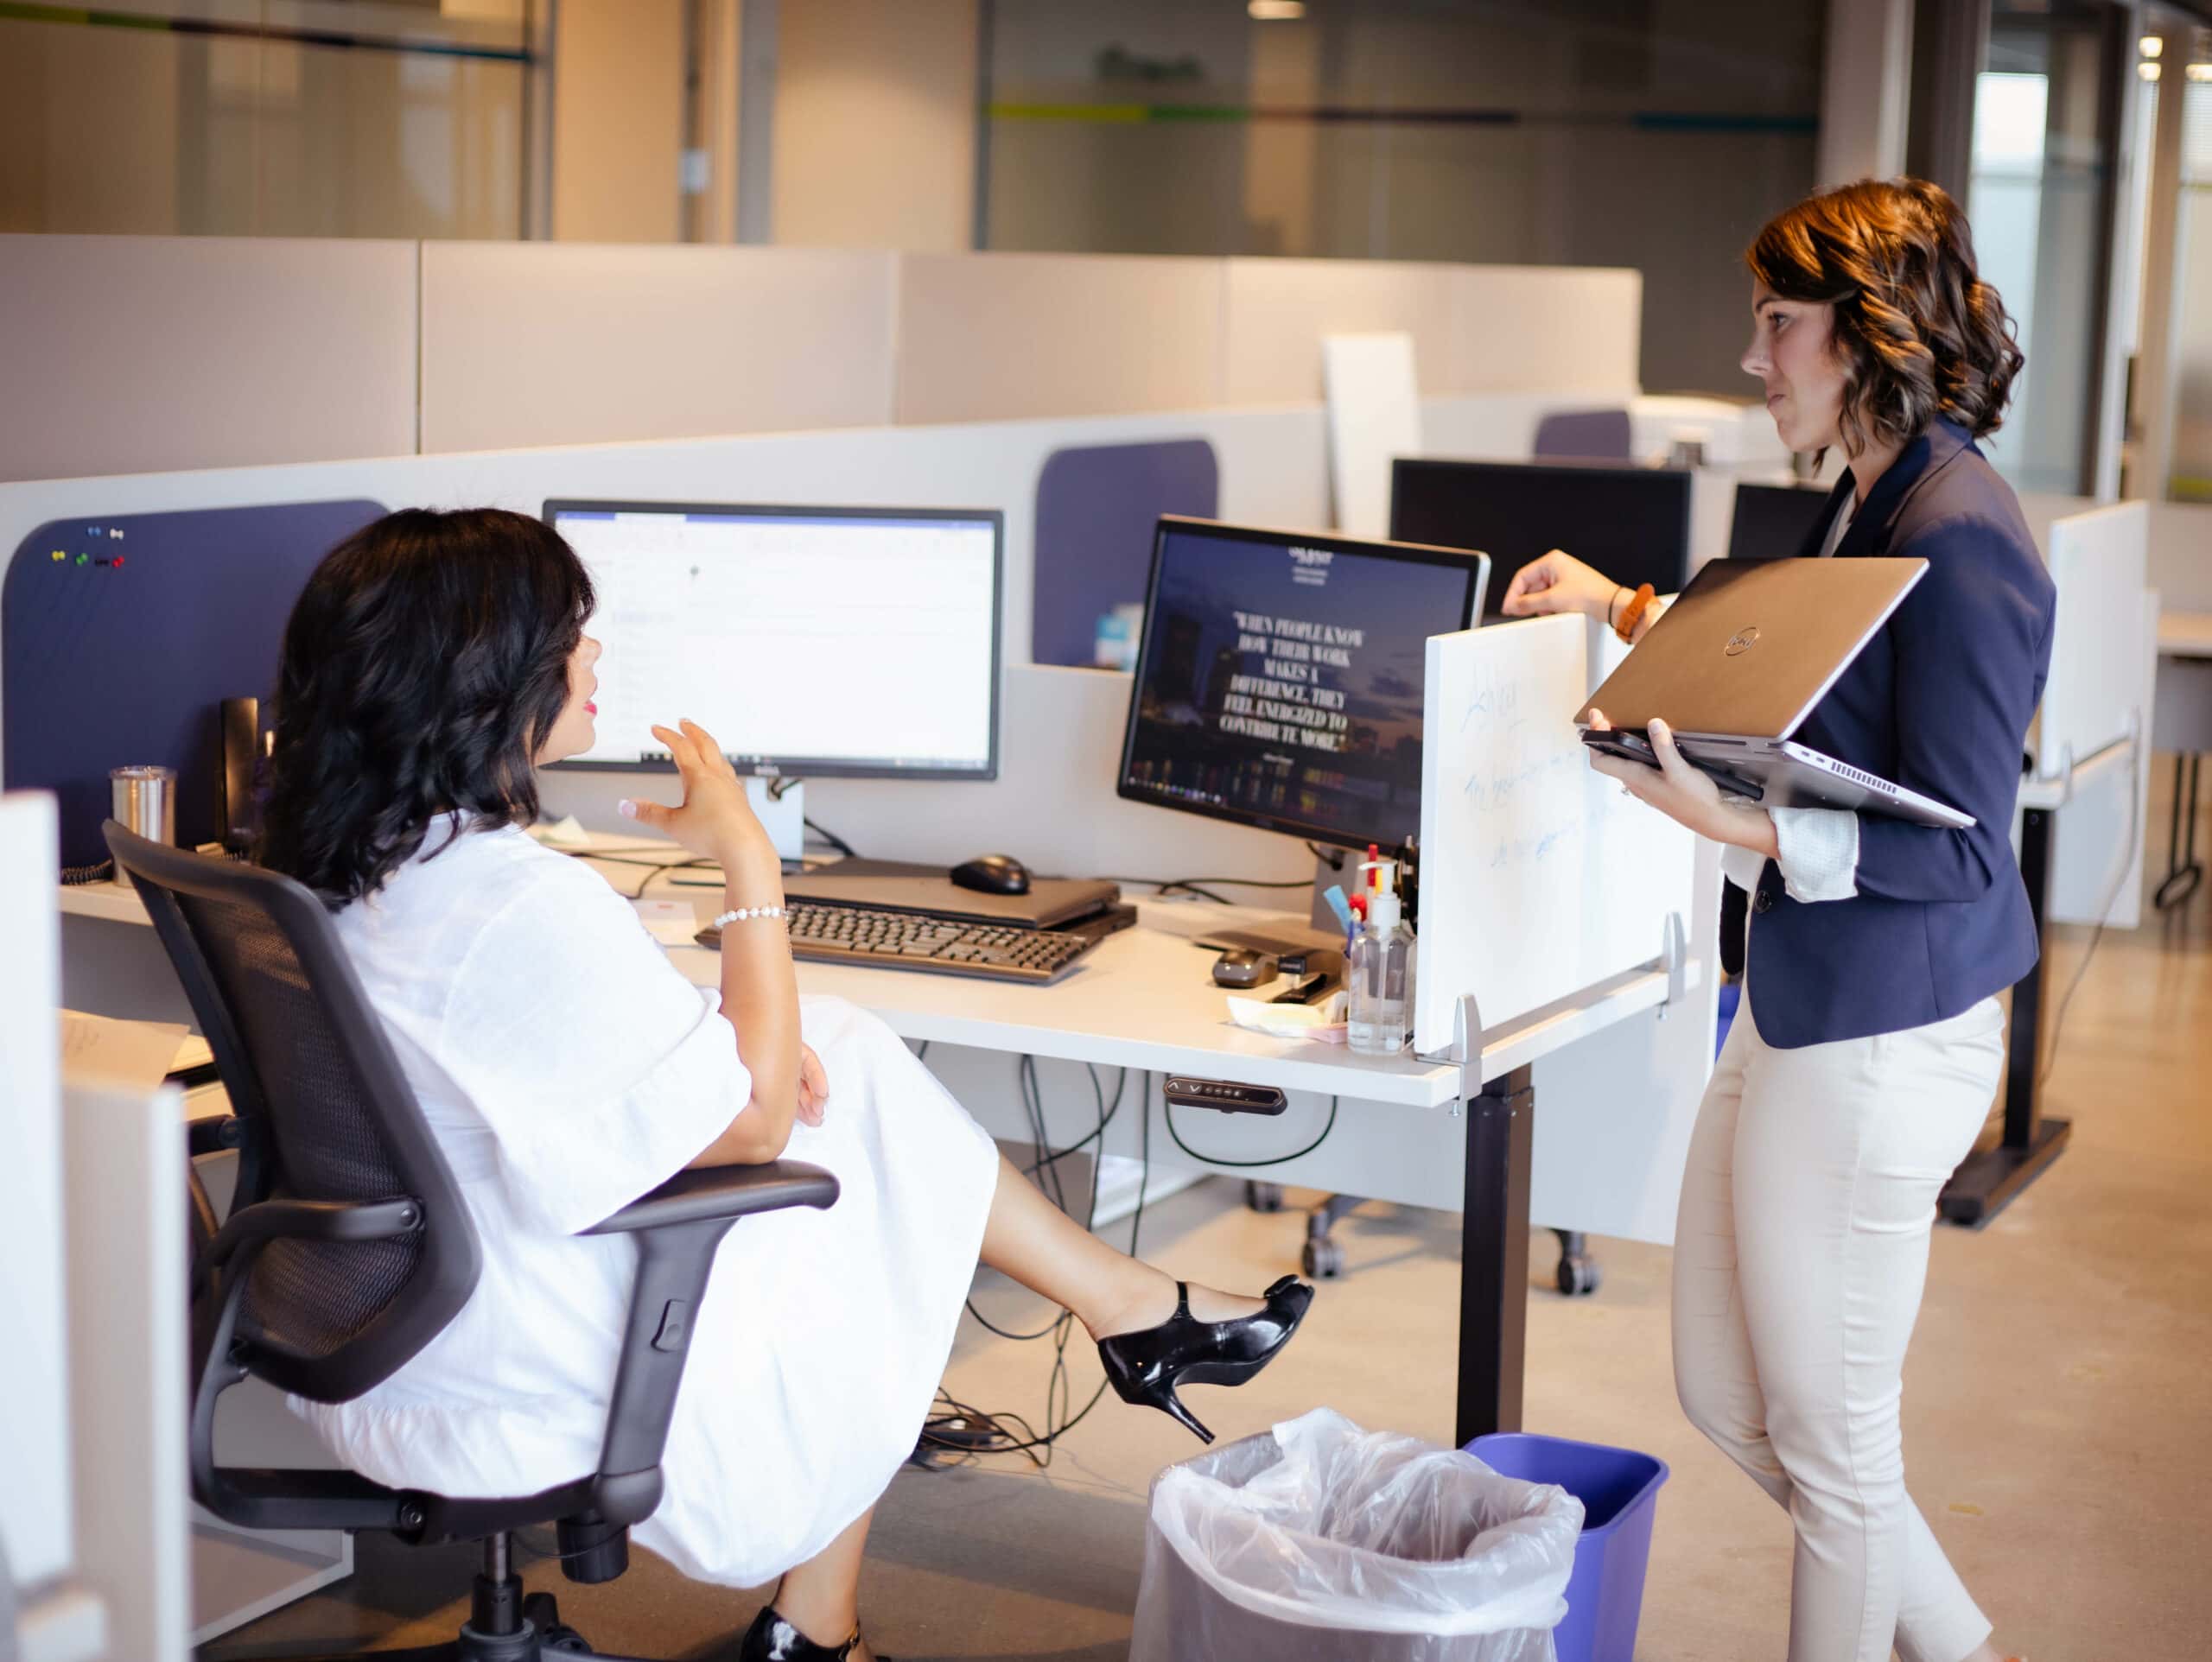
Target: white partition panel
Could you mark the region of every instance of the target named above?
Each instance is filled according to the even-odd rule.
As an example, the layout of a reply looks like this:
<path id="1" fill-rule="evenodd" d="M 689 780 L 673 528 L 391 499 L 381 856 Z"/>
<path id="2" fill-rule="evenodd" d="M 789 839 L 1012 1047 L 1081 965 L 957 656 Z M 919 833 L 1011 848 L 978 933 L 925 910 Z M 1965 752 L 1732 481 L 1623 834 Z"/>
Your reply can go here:
<path id="1" fill-rule="evenodd" d="M 2057 598 L 2051 663 L 2034 736 L 2038 775 L 2047 779 L 2063 774 L 2068 756 L 2079 763 L 2134 731 L 2147 746 L 2156 672 L 2156 611 L 2146 611 L 2147 504 L 2135 501 L 2066 513 L 2050 522 L 2046 550 Z M 2148 755 L 2140 750 L 2127 765 L 2104 769 L 2082 780 L 2056 814 L 2048 915 L 2051 921 L 2134 928 L 2140 921 L 2140 876 L 2147 802 Z"/>
<path id="2" fill-rule="evenodd" d="M 1572 719 L 1607 666 L 1596 625 L 1571 616 L 1499 624 L 1429 640 L 1425 693 L 1421 830 L 1421 931 L 1414 1044 L 1421 1055 L 1443 1055 L 1454 1041 L 1454 1011 L 1462 995 L 1475 994 L 1483 1026 L 1492 1029 L 1661 956 L 1670 913 L 1691 928 L 1694 838 L 1590 768 Z"/>
<path id="3" fill-rule="evenodd" d="M 181 1092 L 171 1086 L 149 1091 L 100 1079 L 72 1080 L 66 1095 L 68 1282 L 72 1309 L 90 1318 L 73 1323 L 70 1343 L 77 1420 L 74 1466 L 81 1530 L 79 1558 L 82 1576 L 108 1607 L 112 1657 L 138 1662 L 184 1662 L 192 1633 L 184 1381 L 189 1372 L 186 1301 L 177 1294 L 188 1281 L 185 1109 Z"/>
<path id="4" fill-rule="evenodd" d="M 903 256 L 899 263 L 897 422 L 910 424 L 1194 409 L 1221 405 L 1222 263 L 1186 258 L 1001 253 Z"/>
<path id="5" fill-rule="evenodd" d="M 274 463 L 407 453 L 416 447 L 416 244 L 377 240 L 0 235 L 0 354 L 11 394 L 0 406 L 0 480 Z"/>
<path id="6" fill-rule="evenodd" d="M 430 243 L 423 244 L 421 451 L 426 453 L 880 425 L 892 420 L 895 255 L 879 251 L 534 243 Z"/>
<path id="7" fill-rule="evenodd" d="M 1396 333 L 1326 336 L 1322 343 L 1326 387 L 1332 491 L 1336 529 L 1349 535 L 1381 539 L 1389 536 L 1393 459 L 1424 455 L 1413 340 L 1408 333 Z"/>
<path id="8" fill-rule="evenodd" d="M 1046 458 L 1060 447 L 1196 437 L 1212 443 L 1219 462 L 1221 514 L 1234 519 L 1309 528 L 1326 523 L 1325 469 L 1321 411 L 1313 407 L 838 431 L 383 459 L 342 463 L 0 485 L 0 561 L 36 525 L 54 517 L 362 496 L 393 505 L 499 505 L 536 514 L 550 496 L 594 496 L 646 500 L 1001 508 L 1007 518 L 1001 641 L 1008 661 L 1024 661 L 1029 640 L 1034 490 Z"/>
<path id="9" fill-rule="evenodd" d="M 2056 593 L 2056 628 L 2039 721 L 2037 772 L 2044 778 L 2057 777 L 2067 754 L 2082 761 L 2126 733 L 2141 704 L 2145 644 L 2140 625 L 2141 597 L 2145 587 L 2148 519 L 2145 504 L 2133 501 L 2067 515 L 2052 523 L 2046 553 Z"/>
<path id="10" fill-rule="evenodd" d="M 1230 405 L 1313 401 L 1324 396 L 1321 339 L 1331 334 L 1398 332 L 1412 336 L 1419 383 L 1434 391 L 1458 391 L 1488 384 L 1464 379 L 1453 276 L 1463 268 L 1439 264 L 1354 260 L 1239 258 L 1226 261 L 1226 342 L 1221 402 Z"/>
<path id="11" fill-rule="evenodd" d="M 1721 875 L 1719 845 L 1698 840 L 1688 946 L 1691 958 L 1703 967 L 1696 985 L 1671 1006 L 1638 1014 L 1546 1056 L 1534 1065 L 1535 1112 L 1529 1217 L 1535 1224 L 1671 1245 L 1688 1143 L 1714 1061 L 1719 985 L 1718 948 Z"/>
<path id="12" fill-rule="evenodd" d="M 59 979 L 58 836 L 54 800 L 41 792 L 0 796 L 0 1136 L 6 1139 L 7 1157 L 0 1162 L 0 1310 L 6 1313 L 10 1362 L 0 1398 L 6 1433 L 0 1437 L 0 1547 L 17 1587 L 35 1586 L 66 1575 L 71 1565 L 75 1531 L 72 1501 L 69 1387 L 64 1316 L 58 1002 Z"/>
<path id="13" fill-rule="evenodd" d="M 1453 266 L 1450 270 L 1456 328 L 1452 365 L 1437 387 L 1459 391 L 1554 390 L 1590 395 L 1584 402 L 1624 402 L 1639 391 L 1642 276 L 1635 270 L 1592 267 Z"/>

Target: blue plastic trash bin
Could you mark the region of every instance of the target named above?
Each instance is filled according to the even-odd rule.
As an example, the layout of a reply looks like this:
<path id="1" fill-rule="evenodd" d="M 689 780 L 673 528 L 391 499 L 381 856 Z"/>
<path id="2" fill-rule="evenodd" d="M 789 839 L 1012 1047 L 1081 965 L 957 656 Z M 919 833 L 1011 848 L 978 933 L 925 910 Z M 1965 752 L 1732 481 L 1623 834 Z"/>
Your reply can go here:
<path id="1" fill-rule="evenodd" d="M 1657 1494 L 1669 1474 L 1666 1463 L 1655 1456 L 1608 1446 L 1526 1433 L 1499 1433 L 1477 1437 L 1465 1449 L 1503 1476 L 1560 1486 L 1584 1503 L 1586 1514 L 1566 1595 L 1569 1610 L 1554 1633 L 1559 1662 L 1632 1662 Z"/>

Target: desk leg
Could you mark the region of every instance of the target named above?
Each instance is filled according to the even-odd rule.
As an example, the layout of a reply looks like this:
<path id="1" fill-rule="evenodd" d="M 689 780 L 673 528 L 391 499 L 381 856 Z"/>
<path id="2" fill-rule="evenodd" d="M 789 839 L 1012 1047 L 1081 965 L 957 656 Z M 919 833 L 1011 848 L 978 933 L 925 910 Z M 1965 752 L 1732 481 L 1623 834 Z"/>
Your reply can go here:
<path id="1" fill-rule="evenodd" d="M 2176 754 L 2175 791 L 2171 816 L 2169 870 L 2154 891 L 2154 908 L 2164 912 L 2184 902 L 2193 895 L 2203 877 L 2203 867 L 2196 856 L 2196 801 L 2200 781 L 2200 753 Z M 2186 833 L 2184 837 L 2184 810 L 2186 814 Z"/>
<path id="2" fill-rule="evenodd" d="M 2070 1134 L 2070 1122 L 2041 1115 L 2042 1075 L 2046 1044 L 2042 1024 L 2049 957 L 2047 920 L 2054 829 L 2052 811 L 2033 809 L 2024 811 L 2021 866 L 2041 950 L 2037 962 L 2013 988 L 2003 1136 L 1997 1146 L 1971 1154 L 1959 1167 L 1942 1194 L 1940 1208 L 1945 1221 L 1975 1228 L 1983 1227 L 2057 1158 Z"/>
<path id="3" fill-rule="evenodd" d="M 1461 1446 L 1480 1434 L 1519 1429 L 1522 1422 L 1524 1344 L 1529 1291 L 1529 1193 L 1534 1100 L 1532 1069 L 1525 1067 L 1485 1084 L 1481 1094 L 1464 1104 L 1467 1119 L 1455 1443 Z"/>

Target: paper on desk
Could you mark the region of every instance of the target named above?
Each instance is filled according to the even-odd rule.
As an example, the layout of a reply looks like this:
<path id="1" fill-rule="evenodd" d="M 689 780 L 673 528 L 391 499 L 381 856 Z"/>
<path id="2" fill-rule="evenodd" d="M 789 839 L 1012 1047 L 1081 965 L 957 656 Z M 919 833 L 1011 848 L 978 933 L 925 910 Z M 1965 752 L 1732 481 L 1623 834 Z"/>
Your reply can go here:
<path id="1" fill-rule="evenodd" d="M 60 1012 L 62 1074 L 66 1082 L 80 1082 L 93 1080 L 119 1084 L 134 1092 L 152 1092 L 172 1069 L 188 1031 L 182 1024 L 125 1021 L 64 1010 Z"/>
<path id="2" fill-rule="evenodd" d="M 641 920 L 656 941 L 669 946 L 689 946 L 696 944 L 694 937 L 700 925 L 690 900 L 642 899 L 632 902 Z"/>
<path id="3" fill-rule="evenodd" d="M 1275 1005 L 1263 999 L 1230 995 L 1227 999 L 1230 1018 L 1239 1026 L 1278 1037 L 1339 1044 L 1345 1043 L 1345 993 L 1339 988 L 1316 1005 Z"/>

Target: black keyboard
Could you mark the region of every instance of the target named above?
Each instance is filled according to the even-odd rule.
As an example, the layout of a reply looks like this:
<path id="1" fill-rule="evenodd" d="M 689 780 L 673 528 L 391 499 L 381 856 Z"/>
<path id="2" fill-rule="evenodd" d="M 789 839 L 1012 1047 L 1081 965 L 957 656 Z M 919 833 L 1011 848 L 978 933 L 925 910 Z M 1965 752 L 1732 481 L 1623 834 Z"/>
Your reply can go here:
<path id="1" fill-rule="evenodd" d="M 792 901 L 788 907 L 787 929 L 795 960 L 914 969 L 1040 984 L 1055 980 L 1096 942 L 1096 935 L 1057 930 L 1010 928 L 911 912 Z M 701 944 L 719 947 L 719 934 L 710 928 L 699 932 Z"/>

